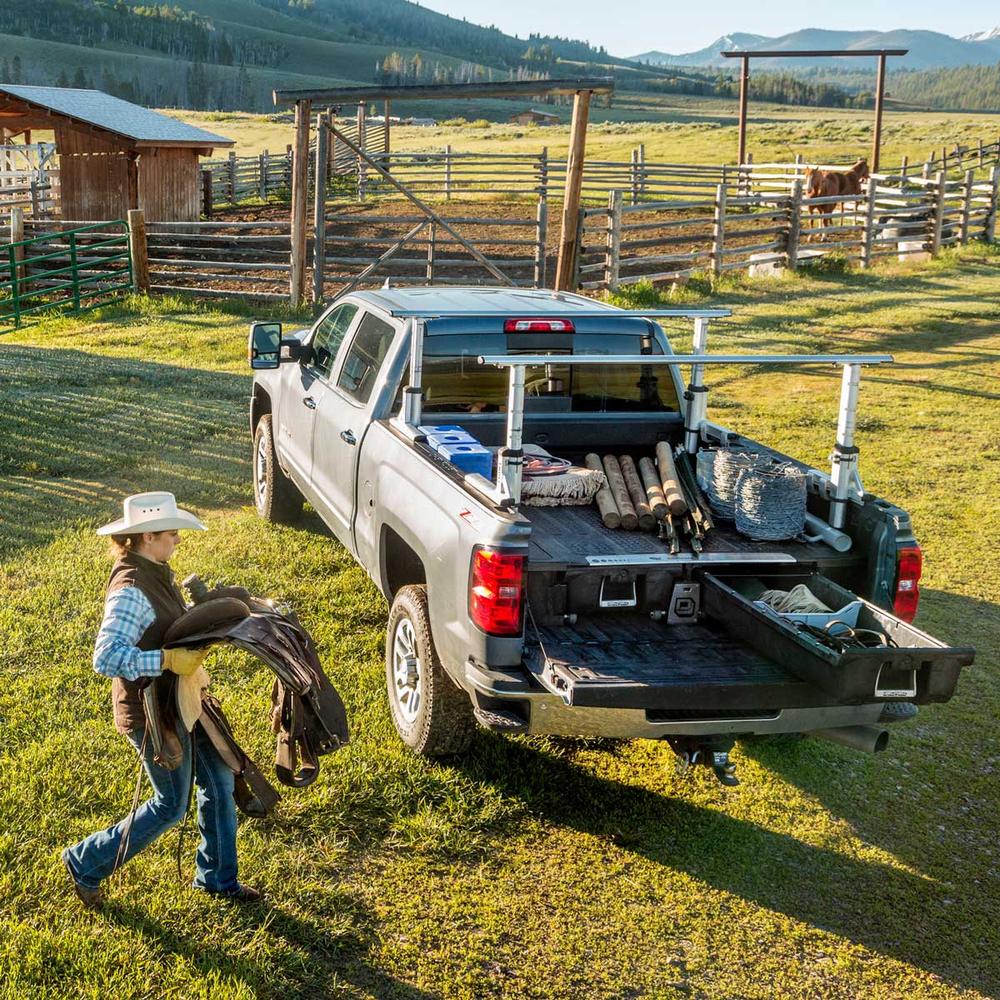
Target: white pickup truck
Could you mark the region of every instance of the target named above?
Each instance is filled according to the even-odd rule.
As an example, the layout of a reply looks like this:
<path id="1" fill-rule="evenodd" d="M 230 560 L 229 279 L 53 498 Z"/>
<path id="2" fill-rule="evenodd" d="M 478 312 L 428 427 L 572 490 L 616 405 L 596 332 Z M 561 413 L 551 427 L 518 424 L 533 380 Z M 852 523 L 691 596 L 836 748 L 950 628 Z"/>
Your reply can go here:
<path id="1" fill-rule="evenodd" d="M 734 782 L 727 751 L 741 734 L 810 733 L 873 752 L 885 748 L 885 723 L 915 714 L 915 705 L 949 699 L 974 650 L 949 647 L 913 627 L 922 559 L 906 512 L 862 489 L 853 432 L 861 366 L 891 362 L 887 356 L 847 357 L 715 356 L 707 354 L 708 322 L 726 312 L 706 310 L 627 312 L 572 294 L 507 289 L 426 287 L 356 292 L 337 300 L 312 327 L 283 336 L 280 324 L 254 323 L 250 338 L 255 503 L 262 518 L 293 520 L 306 499 L 371 577 L 390 604 L 385 651 L 386 684 L 394 723 L 407 746 L 431 756 L 464 751 L 478 725 L 499 732 L 666 739 L 682 759 L 711 764 L 722 781 Z M 719 519 L 697 551 L 672 551 L 656 534 L 606 529 L 595 506 L 528 506 L 521 502 L 522 450 L 531 444 L 581 464 L 586 453 L 651 454 L 661 441 L 695 454 L 706 447 L 739 447 L 786 458 L 706 418 L 704 375 L 714 364 L 837 364 L 843 372 L 840 420 L 830 474 L 806 467 L 810 536 L 784 542 L 749 541 Z M 857 623 L 886 637 L 878 648 L 833 648 L 758 604 L 759 591 L 802 583 L 833 609 L 860 601 Z M 426 425 L 457 425 L 495 453 L 495 473 L 463 471 L 430 445 Z M 694 323 L 694 355 L 676 355 L 660 324 Z M 682 384 L 681 365 L 690 366 L 690 383 Z"/>

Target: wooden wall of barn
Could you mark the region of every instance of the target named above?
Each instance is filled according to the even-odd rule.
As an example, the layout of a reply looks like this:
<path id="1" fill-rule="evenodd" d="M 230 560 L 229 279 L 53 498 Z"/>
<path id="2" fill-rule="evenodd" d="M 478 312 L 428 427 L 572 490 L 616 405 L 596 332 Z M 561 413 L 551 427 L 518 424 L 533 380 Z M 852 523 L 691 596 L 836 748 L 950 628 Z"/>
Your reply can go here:
<path id="1" fill-rule="evenodd" d="M 128 208 L 128 158 L 124 148 L 93 134 L 85 134 L 71 128 L 56 128 L 55 133 L 59 154 L 61 215 L 63 219 L 77 221 L 102 220 L 124 218 Z"/>
<path id="2" fill-rule="evenodd" d="M 200 214 L 200 180 L 198 151 L 194 149 L 180 149 L 160 147 L 155 149 L 142 149 L 138 166 L 139 188 L 139 207 L 143 209 L 147 220 L 152 222 L 175 221 L 198 221 Z"/>

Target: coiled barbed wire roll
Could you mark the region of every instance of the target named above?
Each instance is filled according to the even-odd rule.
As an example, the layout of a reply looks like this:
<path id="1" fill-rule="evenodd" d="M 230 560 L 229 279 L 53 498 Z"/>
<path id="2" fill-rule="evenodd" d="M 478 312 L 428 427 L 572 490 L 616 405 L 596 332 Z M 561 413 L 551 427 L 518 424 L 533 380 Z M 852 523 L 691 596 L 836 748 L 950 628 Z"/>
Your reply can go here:
<path id="1" fill-rule="evenodd" d="M 721 448 L 716 451 L 706 492 L 712 512 L 721 517 L 733 520 L 735 516 L 736 488 L 740 474 L 746 469 L 768 461 L 766 457 L 753 452 Z"/>
<path id="2" fill-rule="evenodd" d="M 800 469 L 787 464 L 743 468 L 736 487 L 735 524 L 738 531 L 754 540 L 771 541 L 791 539 L 803 532 L 805 525 L 806 503 L 806 476 Z"/>

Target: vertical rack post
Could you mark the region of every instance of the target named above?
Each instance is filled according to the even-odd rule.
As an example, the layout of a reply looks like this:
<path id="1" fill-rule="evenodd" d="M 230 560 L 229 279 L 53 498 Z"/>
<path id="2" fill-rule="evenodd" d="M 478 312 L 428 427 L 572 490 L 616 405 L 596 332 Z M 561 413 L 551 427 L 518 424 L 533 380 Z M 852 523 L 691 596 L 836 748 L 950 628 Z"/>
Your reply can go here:
<path id="1" fill-rule="evenodd" d="M 410 372 L 409 383 L 403 391 L 403 410 L 405 423 L 415 428 L 419 426 L 421 420 L 423 343 L 425 328 L 425 320 L 412 318 L 409 322 L 411 343 L 410 348 Z"/>
<path id="2" fill-rule="evenodd" d="M 706 417 L 707 407 L 707 387 L 703 384 L 704 366 L 700 364 L 693 364 L 691 370 L 691 374 L 685 397 L 688 405 L 685 422 L 685 447 L 687 452 L 693 455 L 697 453 L 700 439 L 700 428 Z M 694 318 L 694 330 L 692 352 L 695 356 L 707 354 L 707 343 L 709 320 L 702 317 Z"/>
<path id="3" fill-rule="evenodd" d="M 845 364 L 843 368 L 840 407 L 836 440 L 832 457 L 831 480 L 833 487 L 833 496 L 830 501 L 829 524 L 836 529 L 842 529 L 846 521 L 846 507 L 852 488 L 862 488 L 858 471 L 858 450 L 854 445 L 854 437 L 861 368 L 860 364 Z"/>
<path id="4" fill-rule="evenodd" d="M 499 470 L 497 486 L 499 491 L 512 501 L 514 508 L 520 503 L 523 460 L 523 420 L 525 373 L 525 366 L 518 364 L 512 364 L 509 370 L 508 413 L 505 448 L 500 452 Z"/>

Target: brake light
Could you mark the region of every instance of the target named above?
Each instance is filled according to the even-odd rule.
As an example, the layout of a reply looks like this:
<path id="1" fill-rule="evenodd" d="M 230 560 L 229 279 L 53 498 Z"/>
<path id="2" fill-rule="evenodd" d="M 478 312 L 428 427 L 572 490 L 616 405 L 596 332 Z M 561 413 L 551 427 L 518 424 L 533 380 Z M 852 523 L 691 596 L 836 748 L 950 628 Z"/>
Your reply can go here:
<path id="1" fill-rule="evenodd" d="M 504 333 L 540 332 L 565 333 L 575 333 L 575 327 L 571 320 L 565 319 L 526 318 L 519 319 L 508 319 L 504 321 Z"/>
<path id="2" fill-rule="evenodd" d="M 473 554 L 470 582 L 470 614 L 473 622 L 487 634 L 508 636 L 519 635 L 522 630 L 523 577 L 525 556 L 478 547 Z"/>
<path id="3" fill-rule="evenodd" d="M 919 546 L 909 546 L 897 550 L 897 577 L 894 610 L 896 616 L 907 622 L 912 622 L 916 614 L 919 600 L 919 582 L 922 570 L 922 553 Z"/>

